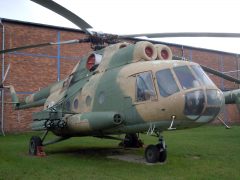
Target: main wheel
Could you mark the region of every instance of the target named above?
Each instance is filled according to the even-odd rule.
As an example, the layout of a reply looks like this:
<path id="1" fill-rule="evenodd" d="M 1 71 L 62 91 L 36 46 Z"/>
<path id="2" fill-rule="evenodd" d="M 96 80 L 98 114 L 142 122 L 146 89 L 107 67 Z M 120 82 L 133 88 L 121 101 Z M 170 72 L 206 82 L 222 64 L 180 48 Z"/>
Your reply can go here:
<path id="1" fill-rule="evenodd" d="M 159 153 L 159 148 L 157 146 L 153 145 L 150 145 L 146 148 L 145 153 L 145 158 L 147 162 L 151 163 L 155 163 L 159 161 L 160 151 Z"/>
<path id="2" fill-rule="evenodd" d="M 42 146 L 42 141 L 40 137 L 36 136 L 32 136 L 29 143 L 29 154 L 35 156 L 33 155 L 37 155 L 37 148 L 38 146 Z"/>

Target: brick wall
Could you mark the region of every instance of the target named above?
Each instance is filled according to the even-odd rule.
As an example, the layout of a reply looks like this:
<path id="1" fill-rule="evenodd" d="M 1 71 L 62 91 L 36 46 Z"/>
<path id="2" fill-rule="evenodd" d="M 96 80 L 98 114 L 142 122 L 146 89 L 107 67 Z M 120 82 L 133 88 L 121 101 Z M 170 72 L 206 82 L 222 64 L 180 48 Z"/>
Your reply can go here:
<path id="1" fill-rule="evenodd" d="M 16 91 L 21 98 L 42 88 L 56 81 L 59 76 L 61 80 L 68 75 L 81 56 L 90 51 L 91 49 L 89 44 L 76 44 L 72 45 L 66 45 L 36 48 L 5 54 L 5 69 L 9 63 L 11 64 L 11 68 L 5 84 L 10 84 L 14 86 Z M 5 48 L 11 48 L 25 45 L 49 42 L 55 42 L 59 40 L 63 41 L 82 38 L 86 36 L 80 31 L 68 30 L 61 28 L 34 25 L 27 23 L 17 23 L 6 21 L 4 22 L 5 30 Z M 195 62 L 200 63 L 219 70 L 228 71 L 237 70 L 237 61 L 239 60 L 235 55 L 231 54 L 221 53 L 197 49 L 188 48 L 184 48 L 184 56 L 189 59 Z M 25 110 L 15 111 L 11 109 L 12 104 L 5 104 L 4 109 L 4 130 L 7 132 L 17 132 L 29 130 L 29 124 L 31 121 L 32 113 L 41 109 L 41 107 Z M 227 119 L 231 122 L 240 122 L 239 112 L 237 111 L 236 107 L 232 105 L 228 105 L 224 110 L 223 117 Z M 223 87 L 229 89 L 237 88 L 237 85 L 221 79 L 212 75 L 209 75 L 219 87 Z M 181 56 L 182 52 L 181 47 L 175 46 L 171 46 L 174 54 Z M 6 90 L 4 98 L 6 103 L 11 101 L 9 91 Z M 1 25 L 0 28 L 0 49 L 2 49 L 2 36 Z M 0 65 L 0 74 L 2 70 L 2 62 Z M 60 66 L 57 65 L 60 57 Z M 236 73 L 231 75 L 237 76 Z"/>
<path id="2" fill-rule="evenodd" d="M 66 77 L 71 71 L 82 55 L 91 50 L 89 44 L 77 44 L 73 45 L 63 45 L 59 47 L 55 46 L 43 47 L 35 49 L 29 49 L 11 53 L 5 54 L 5 69 L 9 63 L 11 64 L 11 68 L 5 83 L 13 85 L 20 99 L 27 95 L 32 93 L 57 81 L 59 75 L 60 79 L 61 79 Z M 12 48 L 25 45 L 42 43 L 47 42 L 57 42 L 59 38 L 61 41 L 82 38 L 86 36 L 82 32 L 76 31 L 70 31 L 62 29 L 34 26 L 23 24 L 7 22 L 4 23 L 5 31 L 5 48 Z M 14 111 L 11 104 L 7 104 L 11 101 L 10 92 L 5 89 L 5 99 L 4 114 L 4 126 L 5 132 L 16 132 L 29 130 L 29 124 L 31 121 L 32 113 L 40 110 L 43 108 L 36 108 L 24 110 Z M 60 57 L 60 66 L 58 66 L 58 61 Z M 2 38 L 1 34 L 0 42 L 2 42 Z M 2 43 L 0 47 L 2 50 Z M 2 63 L 1 65 L 1 72 L 2 70 Z"/>

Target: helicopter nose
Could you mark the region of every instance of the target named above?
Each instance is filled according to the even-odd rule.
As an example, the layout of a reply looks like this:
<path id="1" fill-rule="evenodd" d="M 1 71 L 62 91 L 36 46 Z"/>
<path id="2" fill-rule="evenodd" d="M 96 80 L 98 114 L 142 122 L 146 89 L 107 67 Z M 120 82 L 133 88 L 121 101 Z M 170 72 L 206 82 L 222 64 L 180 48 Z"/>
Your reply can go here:
<path id="1" fill-rule="evenodd" d="M 197 91 L 188 92 L 186 93 L 185 98 L 185 103 L 184 114 L 190 119 L 194 120 L 199 117 L 199 116 L 202 112 L 204 108 L 205 103 L 205 99 L 204 92 L 203 90 L 195 90 Z"/>
<path id="2" fill-rule="evenodd" d="M 197 90 L 189 92 L 186 93 L 185 98 L 185 102 L 184 113 L 187 118 L 191 120 L 195 120 L 197 122 L 205 123 L 210 121 L 214 119 L 217 116 L 221 109 L 224 103 L 223 93 L 216 89 L 211 89 L 209 90 Z"/>

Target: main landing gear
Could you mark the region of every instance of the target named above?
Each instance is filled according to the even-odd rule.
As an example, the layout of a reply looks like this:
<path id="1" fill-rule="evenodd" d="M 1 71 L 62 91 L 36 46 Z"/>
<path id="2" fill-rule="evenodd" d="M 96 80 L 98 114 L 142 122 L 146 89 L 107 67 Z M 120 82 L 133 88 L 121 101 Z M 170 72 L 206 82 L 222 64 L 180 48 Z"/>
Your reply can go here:
<path id="1" fill-rule="evenodd" d="M 34 156 L 46 156 L 45 152 L 43 150 L 43 146 L 44 146 L 56 143 L 64 140 L 69 139 L 69 137 L 59 137 L 53 140 L 46 142 L 44 142 L 45 139 L 49 131 L 46 131 L 43 135 L 43 137 L 41 138 L 38 136 L 32 136 L 29 143 L 29 155 Z"/>
<path id="2" fill-rule="evenodd" d="M 43 150 L 43 142 L 48 133 L 48 131 L 46 131 L 43 135 L 43 137 L 41 138 L 38 136 L 32 136 L 29 143 L 29 155 L 34 156 L 46 156 L 45 152 Z"/>
<path id="3" fill-rule="evenodd" d="M 145 158 L 147 162 L 152 163 L 161 162 L 165 162 L 167 158 L 167 148 L 165 144 L 165 142 L 162 136 L 159 136 L 159 143 L 155 145 L 149 145 L 145 150 Z"/>
<path id="4" fill-rule="evenodd" d="M 132 133 L 130 134 L 126 134 L 126 135 L 123 141 L 121 142 L 120 142 L 119 146 L 121 146 L 125 148 L 138 148 L 143 147 L 143 143 L 141 139 L 140 140 L 136 133 Z"/>
<path id="5" fill-rule="evenodd" d="M 29 143 L 29 155 L 36 156 L 34 155 L 38 155 L 42 146 L 42 141 L 40 137 L 36 136 L 32 136 Z"/>

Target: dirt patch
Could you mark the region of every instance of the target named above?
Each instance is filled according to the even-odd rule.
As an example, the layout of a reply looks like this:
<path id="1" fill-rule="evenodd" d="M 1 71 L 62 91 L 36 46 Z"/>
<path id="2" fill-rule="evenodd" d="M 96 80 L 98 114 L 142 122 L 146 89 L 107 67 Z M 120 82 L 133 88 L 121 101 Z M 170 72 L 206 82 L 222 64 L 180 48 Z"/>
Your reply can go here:
<path id="1" fill-rule="evenodd" d="M 149 165 L 154 165 L 165 164 L 163 163 L 159 163 L 161 162 L 155 163 L 150 163 L 146 162 L 145 158 L 143 156 L 131 154 L 121 154 L 119 155 L 115 155 L 107 156 L 107 158 L 120 160 L 129 162 L 134 163 Z"/>

